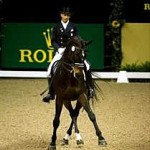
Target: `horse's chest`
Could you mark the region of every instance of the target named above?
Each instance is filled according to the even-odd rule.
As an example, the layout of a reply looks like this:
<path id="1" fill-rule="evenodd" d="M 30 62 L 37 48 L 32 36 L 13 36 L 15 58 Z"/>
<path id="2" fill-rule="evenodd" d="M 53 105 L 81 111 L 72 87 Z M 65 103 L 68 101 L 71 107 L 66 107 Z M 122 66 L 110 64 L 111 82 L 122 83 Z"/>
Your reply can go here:
<path id="1" fill-rule="evenodd" d="M 67 89 L 64 93 L 65 100 L 66 99 L 71 100 L 69 99 L 74 100 L 78 99 L 82 92 L 83 93 L 81 90 L 81 89 L 78 88 L 74 89 L 76 88 L 71 88 Z"/>

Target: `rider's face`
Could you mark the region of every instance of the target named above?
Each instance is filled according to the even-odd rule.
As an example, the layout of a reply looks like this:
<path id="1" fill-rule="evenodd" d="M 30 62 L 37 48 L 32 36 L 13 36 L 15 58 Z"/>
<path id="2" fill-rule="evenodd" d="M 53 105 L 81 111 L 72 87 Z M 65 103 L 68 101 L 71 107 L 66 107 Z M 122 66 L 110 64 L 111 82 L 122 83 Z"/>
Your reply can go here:
<path id="1" fill-rule="evenodd" d="M 71 14 L 67 13 L 61 13 L 60 16 L 61 16 L 61 20 L 65 23 L 70 19 Z"/>

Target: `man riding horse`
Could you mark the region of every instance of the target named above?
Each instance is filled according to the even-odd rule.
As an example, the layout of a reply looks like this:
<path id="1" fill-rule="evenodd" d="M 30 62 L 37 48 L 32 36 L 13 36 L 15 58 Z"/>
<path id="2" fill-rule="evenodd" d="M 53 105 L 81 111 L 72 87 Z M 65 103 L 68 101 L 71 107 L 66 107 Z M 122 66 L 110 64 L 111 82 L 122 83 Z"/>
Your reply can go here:
<path id="1" fill-rule="evenodd" d="M 70 22 L 71 13 L 71 9 L 68 7 L 64 7 L 60 12 L 61 21 L 54 26 L 52 32 L 51 36 L 51 40 L 52 44 L 55 49 L 55 55 L 53 59 L 48 67 L 47 73 L 49 78 L 48 79 L 49 89 L 48 93 L 43 99 L 43 101 L 48 103 L 51 100 L 55 99 L 55 93 L 52 86 L 52 79 L 54 74 L 52 74 L 52 68 L 55 62 L 60 60 L 65 50 L 66 43 L 73 37 L 78 35 L 78 29 L 76 25 L 74 23 Z M 90 64 L 88 63 L 86 59 L 84 60 L 85 70 L 85 80 L 88 91 L 87 96 L 89 98 L 93 98 L 93 88 L 94 88 L 93 84 L 92 79 L 90 68 Z"/>

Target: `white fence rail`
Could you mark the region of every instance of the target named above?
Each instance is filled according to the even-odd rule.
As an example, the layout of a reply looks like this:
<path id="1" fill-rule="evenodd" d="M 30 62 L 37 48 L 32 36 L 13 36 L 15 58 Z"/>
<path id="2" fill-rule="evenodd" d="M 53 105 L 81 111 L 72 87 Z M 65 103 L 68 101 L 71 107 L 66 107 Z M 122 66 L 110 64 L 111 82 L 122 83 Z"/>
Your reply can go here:
<path id="1" fill-rule="evenodd" d="M 128 79 L 150 79 L 150 72 L 131 72 L 122 71 L 118 72 L 92 72 L 93 74 L 93 78 L 102 79 L 117 79 L 117 82 L 122 82 L 127 83 L 129 82 Z M 7 78 L 36 78 L 46 78 L 47 76 L 46 71 L 6 71 L 0 70 L 0 77 Z"/>

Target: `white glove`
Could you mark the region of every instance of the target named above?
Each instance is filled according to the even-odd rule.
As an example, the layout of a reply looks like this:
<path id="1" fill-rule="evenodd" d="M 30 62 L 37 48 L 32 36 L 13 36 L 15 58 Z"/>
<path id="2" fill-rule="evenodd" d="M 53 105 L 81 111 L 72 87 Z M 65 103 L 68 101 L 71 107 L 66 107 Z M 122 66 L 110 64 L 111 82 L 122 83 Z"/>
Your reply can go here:
<path id="1" fill-rule="evenodd" d="M 63 54 L 65 50 L 65 48 L 58 48 L 58 50 L 59 54 Z"/>

